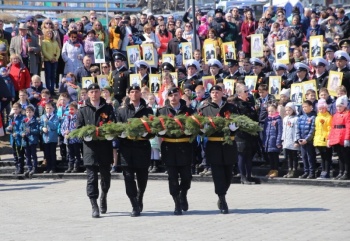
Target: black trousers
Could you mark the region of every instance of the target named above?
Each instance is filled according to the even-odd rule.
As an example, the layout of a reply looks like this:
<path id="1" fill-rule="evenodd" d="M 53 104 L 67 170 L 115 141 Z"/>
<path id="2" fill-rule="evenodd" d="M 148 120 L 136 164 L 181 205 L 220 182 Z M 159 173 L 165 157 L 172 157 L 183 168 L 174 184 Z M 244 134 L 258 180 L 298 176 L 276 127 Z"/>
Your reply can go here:
<path id="1" fill-rule="evenodd" d="M 23 172 L 24 166 L 24 161 L 25 151 L 23 147 L 15 145 L 15 140 L 12 146 L 13 151 L 14 161 L 17 171 L 22 172 Z"/>
<path id="2" fill-rule="evenodd" d="M 68 154 L 69 159 L 69 163 L 70 165 L 77 164 L 75 165 L 80 165 L 81 160 L 81 156 L 80 151 L 81 143 L 71 143 L 73 144 L 68 144 L 68 148 L 69 156 Z"/>
<path id="3" fill-rule="evenodd" d="M 285 154 L 288 164 L 288 168 L 293 170 L 297 170 L 298 168 L 298 152 L 297 150 L 285 149 L 283 150 L 285 150 Z"/>
<path id="4" fill-rule="evenodd" d="M 331 163 L 332 163 L 332 148 L 330 148 L 323 146 L 319 146 L 315 147 L 319 150 L 321 157 L 321 163 L 322 171 L 325 171 L 329 175 Z"/>
<path id="5" fill-rule="evenodd" d="M 92 199 L 97 199 L 99 195 L 98 182 L 98 172 L 100 172 L 101 177 L 101 181 L 100 183 L 102 192 L 107 193 L 110 187 L 111 180 L 110 165 L 103 165 L 95 166 L 88 165 L 87 167 L 86 165 L 87 177 L 87 196 Z"/>
<path id="6" fill-rule="evenodd" d="M 191 171 L 191 165 L 188 165 L 184 166 L 167 166 L 168 174 L 169 191 L 172 196 L 177 196 L 180 194 L 180 190 L 182 192 L 186 192 L 190 189 L 192 176 Z M 179 174 L 180 176 L 180 184 L 179 181 Z"/>
<path id="7" fill-rule="evenodd" d="M 252 173 L 252 160 L 254 153 L 252 150 L 245 150 L 242 152 L 238 152 L 238 166 L 241 176 L 244 177 L 250 178 Z"/>
<path id="8" fill-rule="evenodd" d="M 349 147 L 345 147 L 340 145 L 336 145 L 334 146 L 339 158 L 338 160 L 339 162 L 339 172 L 343 174 L 345 172 L 349 173 L 349 157 L 348 157 L 350 149 Z"/>
<path id="9" fill-rule="evenodd" d="M 223 165 L 211 164 L 212 175 L 214 183 L 215 191 L 216 194 L 220 196 L 222 195 L 226 195 L 227 192 L 231 184 L 231 182 L 233 175 L 233 165 Z"/>
<path id="10" fill-rule="evenodd" d="M 279 152 L 267 152 L 270 163 L 270 170 L 278 170 L 279 168 Z"/>
<path id="11" fill-rule="evenodd" d="M 58 135 L 59 142 L 57 143 L 59 143 L 60 153 L 61 156 L 64 161 L 68 161 L 69 157 L 67 157 L 67 147 L 65 143 L 64 142 L 64 136 L 62 135 Z"/>
<path id="12" fill-rule="evenodd" d="M 56 150 L 57 142 L 51 142 L 49 143 L 44 143 L 43 145 L 44 153 L 45 159 L 46 157 L 47 165 L 46 170 L 49 171 L 53 170 L 54 171 L 55 171 L 56 165 Z"/>
<path id="13" fill-rule="evenodd" d="M 126 191 L 127 196 L 130 198 L 136 198 L 137 196 L 137 192 L 144 193 L 146 189 L 148 178 L 148 167 L 144 168 L 136 168 L 125 166 L 122 167 L 123 173 Z M 135 175 L 136 173 L 137 182 L 137 184 L 135 180 Z"/>

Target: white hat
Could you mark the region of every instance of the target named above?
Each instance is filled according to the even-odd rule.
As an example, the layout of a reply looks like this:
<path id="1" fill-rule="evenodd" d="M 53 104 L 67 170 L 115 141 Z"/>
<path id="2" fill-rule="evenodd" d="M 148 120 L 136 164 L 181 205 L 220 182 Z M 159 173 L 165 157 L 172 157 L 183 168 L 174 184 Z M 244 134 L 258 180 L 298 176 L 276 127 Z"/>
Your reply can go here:
<path id="1" fill-rule="evenodd" d="M 142 60 L 137 60 L 137 62 L 136 60 L 134 64 L 139 68 L 142 67 L 147 67 L 149 70 L 150 67 L 148 63 L 146 61 Z"/>
<path id="2" fill-rule="evenodd" d="M 296 108 L 293 102 L 288 102 L 285 107 L 289 107 L 290 108 L 295 112 L 296 112 Z"/>
<path id="3" fill-rule="evenodd" d="M 311 63 L 312 63 L 313 66 L 319 66 L 320 64 L 326 66 L 326 68 L 329 64 L 328 61 L 327 61 L 324 59 L 320 57 L 317 57 L 313 59 Z"/>
<path id="4" fill-rule="evenodd" d="M 191 60 L 187 60 L 185 65 L 186 67 L 186 69 L 191 66 L 196 68 L 198 72 L 200 70 L 200 66 L 199 62 L 193 59 L 189 59 Z"/>
<path id="5" fill-rule="evenodd" d="M 341 96 L 337 98 L 336 102 L 336 106 L 342 106 L 347 107 L 348 105 L 348 99 L 346 95 L 342 96 Z"/>
<path id="6" fill-rule="evenodd" d="M 259 58 L 253 57 L 251 58 L 250 59 L 250 63 L 255 66 L 256 65 L 260 66 L 264 66 L 264 64 Z"/>
<path id="7" fill-rule="evenodd" d="M 287 65 L 279 63 L 274 63 L 273 66 L 276 71 L 279 70 L 287 70 L 288 69 Z"/>
<path id="8" fill-rule="evenodd" d="M 209 67 L 214 66 L 220 68 L 220 69 L 223 68 L 223 67 L 220 61 L 216 59 L 211 59 L 209 60 L 208 61 L 208 65 Z"/>
<path id="9" fill-rule="evenodd" d="M 338 60 L 345 60 L 349 62 L 350 60 L 349 54 L 347 52 L 340 50 L 339 50 L 335 52 L 334 55 L 335 59 Z"/>
<path id="10" fill-rule="evenodd" d="M 284 95 L 289 98 L 290 98 L 290 93 L 291 93 L 290 89 L 282 89 L 280 93 L 280 95 Z"/>
<path id="11" fill-rule="evenodd" d="M 304 71 L 309 72 L 310 70 L 310 68 L 305 64 L 301 62 L 298 62 L 294 64 L 294 66 L 297 71 L 297 72 L 302 71 Z"/>

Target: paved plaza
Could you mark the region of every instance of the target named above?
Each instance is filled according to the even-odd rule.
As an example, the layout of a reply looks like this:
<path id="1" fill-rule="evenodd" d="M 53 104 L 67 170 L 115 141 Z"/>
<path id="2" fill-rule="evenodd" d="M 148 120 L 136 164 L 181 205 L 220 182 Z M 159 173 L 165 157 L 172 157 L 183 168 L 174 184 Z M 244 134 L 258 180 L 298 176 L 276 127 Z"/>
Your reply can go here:
<path id="1" fill-rule="evenodd" d="M 43 179 L 39 180 L 1 180 L 0 187 L 1 241 L 38 240 L 165 240 L 169 241 L 176 240 L 280 240 L 350 240 L 350 193 L 348 188 L 283 185 L 232 185 L 227 196 L 230 211 L 228 215 L 219 214 L 216 204 L 217 198 L 213 190 L 213 182 L 193 182 L 188 197 L 190 205 L 189 211 L 181 216 L 174 216 L 172 212 L 174 208 L 173 201 L 168 192 L 168 186 L 166 181 L 160 181 L 150 180 L 144 197 L 144 211 L 141 217 L 133 218 L 129 216 L 131 206 L 126 194 L 123 180 L 113 180 L 108 197 L 108 213 L 97 219 L 91 219 L 91 207 L 85 192 L 85 180 L 64 180 Z"/>

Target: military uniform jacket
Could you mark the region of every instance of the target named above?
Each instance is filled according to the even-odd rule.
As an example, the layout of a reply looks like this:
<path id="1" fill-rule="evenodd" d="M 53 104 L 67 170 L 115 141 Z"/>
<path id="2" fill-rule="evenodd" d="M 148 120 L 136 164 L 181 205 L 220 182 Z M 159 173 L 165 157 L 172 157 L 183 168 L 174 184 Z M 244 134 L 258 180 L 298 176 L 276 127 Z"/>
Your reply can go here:
<path id="1" fill-rule="evenodd" d="M 103 123 L 106 123 L 110 121 L 115 122 L 115 114 L 112 105 L 107 104 L 103 98 L 100 98 L 100 104 L 98 108 L 96 108 L 91 104 L 90 99 L 85 100 L 85 105 L 80 108 L 77 115 L 77 128 L 80 128 L 86 125 L 92 125 L 99 126 Z M 84 165 L 109 165 L 113 160 L 112 142 L 110 141 L 103 140 L 101 141 L 93 140 L 89 142 L 83 141 L 83 155 Z"/>
<path id="2" fill-rule="evenodd" d="M 151 148 L 149 140 L 133 140 L 126 138 L 120 138 L 120 151 L 119 149 L 120 155 L 121 165 L 130 167 L 135 168 L 148 168 L 150 164 Z M 127 123 L 129 118 L 140 118 L 144 116 L 153 115 L 153 111 L 151 107 L 147 107 L 146 103 L 141 97 L 139 108 L 136 110 L 133 104 L 130 104 L 130 100 L 128 97 L 125 102 L 125 106 L 119 107 L 117 113 L 117 122 Z"/>
<path id="3" fill-rule="evenodd" d="M 318 77 L 317 78 L 315 74 L 315 76 L 317 88 L 319 90 L 324 87 L 327 88 L 328 81 L 328 77 L 329 75 L 328 71 L 325 71 L 323 74 Z"/>
<path id="4" fill-rule="evenodd" d="M 233 141 L 233 145 L 229 145 L 225 144 L 225 145 L 220 141 L 208 141 L 206 151 L 207 162 L 211 164 L 220 165 L 232 165 L 236 162 L 237 156 L 237 146 L 235 141 Z M 227 102 L 225 98 L 222 99 L 222 105 L 218 106 L 217 104 L 212 102 L 210 97 L 206 102 L 200 109 L 200 113 L 204 116 L 209 116 L 214 117 L 219 115 L 224 117 L 227 112 L 238 114 L 237 108 L 232 104 Z M 216 132 L 210 137 L 222 137 L 224 133 L 220 132 Z M 231 131 L 231 136 L 235 135 Z"/>
<path id="5" fill-rule="evenodd" d="M 342 84 L 346 89 L 349 97 L 350 89 L 350 80 L 349 82 L 350 76 L 350 69 L 347 67 L 344 68 L 339 71 L 338 70 L 337 68 L 335 71 L 342 72 L 343 72 Z"/>
<path id="6" fill-rule="evenodd" d="M 194 144 L 187 142 L 169 142 L 163 141 L 161 145 L 162 160 L 164 161 L 167 166 L 182 166 L 191 165 L 193 157 Z M 165 103 L 164 107 L 158 109 L 156 115 L 159 116 L 163 115 L 168 116 L 186 115 L 185 114 L 189 115 L 193 114 L 193 110 L 186 106 L 186 102 L 181 99 L 180 102 L 180 107 L 177 111 L 170 105 L 168 99 Z M 178 137 L 166 135 L 160 137 L 168 138 L 172 139 L 185 138 L 189 138 L 184 133 L 183 136 Z"/>
<path id="7" fill-rule="evenodd" d="M 214 76 L 216 81 L 216 84 L 221 83 L 223 83 L 223 79 L 222 74 L 218 74 Z"/>
<path id="8" fill-rule="evenodd" d="M 121 100 L 125 95 L 126 97 L 126 90 L 129 85 L 129 72 L 125 66 L 124 66 L 119 70 L 114 70 L 111 75 L 113 75 L 112 76 L 114 95 L 117 100 Z"/>
<path id="9" fill-rule="evenodd" d="M 237 78 L 243 75 L 237 70 L 232 76 L 230 73 L 225 73 L 227 74 L 223 76 L 225 76 L 224 79 L 239 79 Z"/>
<path id="10" fill-rule="evenodd" d="M 195 88 L 199 85 L 203 85 L 202 81 L 198 75 L 195 75 L 190 78 L 191 79 L 186 79 L 183 83 L 184 87 L 185 85 L 189 85 L 191 90 L 191 91 L 195 91 Z"/>

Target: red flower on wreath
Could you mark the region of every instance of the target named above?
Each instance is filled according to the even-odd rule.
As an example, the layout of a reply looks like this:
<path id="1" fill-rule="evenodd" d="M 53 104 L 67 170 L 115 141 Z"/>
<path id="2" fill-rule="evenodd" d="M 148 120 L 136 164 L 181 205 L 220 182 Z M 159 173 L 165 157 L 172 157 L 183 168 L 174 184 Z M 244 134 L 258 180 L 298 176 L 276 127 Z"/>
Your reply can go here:
<path id="1" fill-rule="evenodd" d="M 191 115 L 187 112 L 186 111 L 185 116 L 189 116 Z"/>
<path id="2" fill-rule="evenodd" d="M 150 116 L 149 119 L 151 121 L 155 120 L 154 119 L 154 116 Z"/>
<path id="3" fill-rule="evenodd" d="M 168 117 L 172 117 L 171 118 L 174 116 L 170 113 L 169 112 Z"/>

